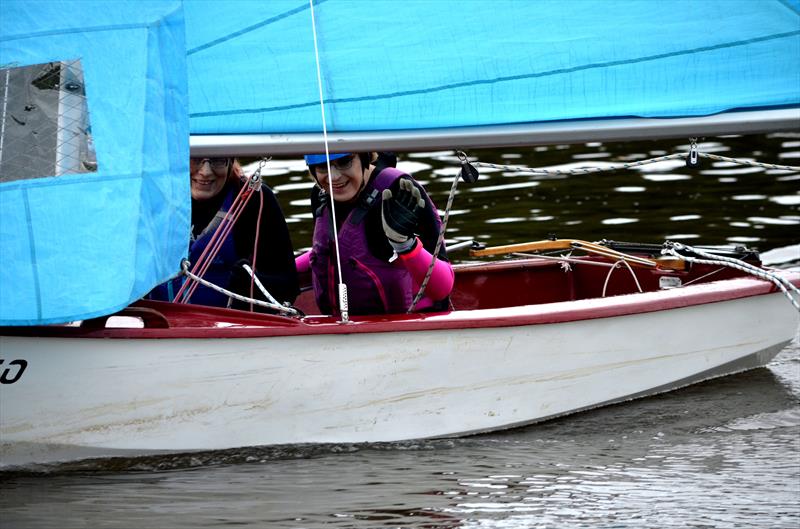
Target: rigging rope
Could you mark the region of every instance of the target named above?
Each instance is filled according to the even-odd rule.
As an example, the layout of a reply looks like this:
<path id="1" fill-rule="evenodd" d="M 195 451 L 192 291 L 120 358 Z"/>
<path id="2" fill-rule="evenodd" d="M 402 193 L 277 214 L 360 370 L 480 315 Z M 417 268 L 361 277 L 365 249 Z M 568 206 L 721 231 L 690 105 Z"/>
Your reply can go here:
<path id="1" fill-rule="evenodd" d="M 774 169 L 792 171 L 800 171 L 800 166 L 791 166 L 765 163 L 752 160 L 727 157 L 708 153 L 699 153 L 699 156 L 705 158 L 719 161 L 723 161 L 747 166 L 759 167 L 769 169 Z"/>
<path id="2" fill-rule="evenodd" d="M 423 295 L 431 276 L 444 241 L 450 211 L 454 198 L 460 176 L 456 175 L 453 180 L 444 213 L 442 223 L 431 261 L 425 276 L 407 312 L 411 314 Z M 466 155 L 460 151 L 459 156 L 466 160 Z"/>
<path id="3" fill-rule="evenodd" d="M 639 292 L 642 294 L 643 290 L 637 277 L 635 273 L 629 263 L 624 259 L 620 259 L 611 266 L 609 271 L 605 279 L 602 292 L 602 297 L 605 298 L 606 296 L 608 283 L 612 274 L 615 269 L 619 268 L 620 265 L 625 265 L 630 273 L 636 285 Z"/>
<path id="4" fill-rule="evenodd" d="M 764 163 L 751 160 L 726 157 L 698 151 L 695 138 L 690 138 L 691 150 L 687 153 L 676 153 L 628 163 L 613 164 L 603 167 L 584 167 L 567 170 L 557 170 L 539 169 L 520 166 L 496 164 L 476 161 L 469 162 L 463 153 L 459 151 L 459 156 L 462 160 L 462 167 L 466 162 L 477 167 L 485 167 L 537 175 L 557 175 L 561 176 L 576 175 L 613 171 L 633 168 L 675 159 L 686 159 L 688 163 L 695 165 L 698 157 L 739 164 L 766 168 L 793 171 L 800 171 L 800 166 L 792 166 Z M 432 260 L 425 277 L 410 307 L 407 312 L 411 313 L 423 295 L 445 237 L 446 228 L 458 181 L 458 175 L 453 181 L 444 214 L 443 222 Z"/>
<path id="5" fill-rule="evenodd" d="M 252 265 L 253 269 L 257 269 L 257 261 L 261 222 L 263 213 L 264 203 L 264 193 L 262 192 L 260 183 L 261 179 L 261 170 L 268 159 L 263 158 L 259 161 L 259 165 L 255 172 L 258 176 L 259 184 L 259 193 L 260 201 L 258 213 L 256 220 L 256 227 L 254 240 Z M 245 269 L 251 274 L 251 280 L 249 292 L 250 298 L 254 298 L 254 283 L 258 283 L 260 288 L 268 300 L 273 301 L 275 300 L 267 293 L 265 288 L 261 285 L 254 272 L 245 265 Z M 251 302 L 249 311 L 253 312 L 253 306 Z"/>
<path id="6" fill-rule="evenodd" d="M 234 293 L 206 280 L 201 277 L 194 274 L 189 270 L 189 262 L 185 259 L 182 263 L 182 269 L 183 273 L 196 282 L 236 300 L 250 303 L 269 308 L 284 314 L 295 316 L 300 316 L 300 312 L 291 307 L 285 306 L 278 304 L 250 298 Z"/>
<path id="7" fill-rule="evenodd" d="M 262 293 L 267 301 L 275 305 L 281 305 L 268 291 L 263 285 L 257 276 L 252 268 L 246 264 L 241 265 L 247 273 L 251 275 L 251 286 L 254 282 L 259 289 Z M 251 290 L 250 296 L 251 312 L 254 298 L 252 291 Z"/>
<path id="8" fill-rule="evenodd" d="M 182 272 L 191 280 L 184 283 L 175 298 L 175 302 L 188 303 L 197 286 L 201 284 L 229 297 L 229 302 L 234 299 L 249 303 L 251 313 L 255 304 L 276 310 L 283 314 L 298 316 L 299 312 L 294 309 L 283 306 L 273 297 L 263 285 L 254 271 L 256 267 L 261 220 L 264 206 L 264 195 L 262 189 L 261 170 L 268 159 L 262 159 L 258 167 L 250 177 L 242 176 L 244 183 L 232 205 L 215 230 L 209 243 L 190 271 L 187 259 L 182 262 Z M 252 268 L 246 264 L 242 266 L 251 277 L 249 297 L 238 295 L 202 278 L 227 238 L 240 215 L 254 192 L 258 192 L 260 199 L 258 215 L 256 221 L 256 231 L 254 241 Z M 254 286 L 257 286 L 268 302 L 264 302 L 254 298 Z M 185 287 L 190 283 L 189 289 Z"/>
<path id="9" fill-rule="evenodd" d="M 690 138 L 690 151 L 686 153 L 676 153 L 628 163 L 610 164 L 604 167 L 581 167 L 569 170 L 532 168 L 521 166 L 496 164 L 476 161 L 471 162 L 473 166 L 484 167 L 543 176 L 556 175 L 560 176 L 579 175 L 633 168 L 673 159 L 685 159 L 688 166 L 696 167 L 698 157 L 741 165 L 768 169 L 800 172 L 800 166 L 779 165 L 738 158 L 727 157 L 698 151 L 696 138 Z M 800 302 L 794 298 L 793 293 L 800 300 L 800 290 L 784 277 L 737 259 L 708 253 L 696 248 L 678 243 L 668 241 L 661 253 L 675 257 L 688 262 L 731 267 L 771 282 L 782 291 L 796 309 L 800 312 Z M 702 258 L 693 257 L 682 254 L 680 250 L 688 250 Z"/>
<path id="10" fill-rule="evenodd" d="M 315 23 L 314 0 L 309 0 L 316 67 L 317 78 L 322 122 L 324 144 L 329 187 L 330 206 L 331 220 L 333 228 L 334 242 L 337 265 L 337 271 L 339 279 L 338 288 L 340 313 L 342 318 L 342 323 L 347 323 L 349 319 L 347 288 L 342 279 L 341 268 L 341 264 L 335 208 L 333 202 L 333 183 L 329 153 L 329 143 L 328 139 L 323 91 L 316 25 Z M 362 171 L 367 169 L 362 167 Z"/>
<path id="11" fill-rule="evenodd" d="M 258 185 L 258 190 L 260 194 L 260 174 L 256 173 L 243 185 L 230 207 L 216 228 L 208 244 L 190 271 L 195 275 L 201 277 L 205 274 L 230 233 L 235 223 L 244 209 L 254 190 L 255 181 Z M 188 303 L 199 283 L 187 281 L 180 288 L 173 301 L 179 303 Z"/>
<path id="12" fill-rule="evenodd" d="M 685 159 L 692 153 L 676 153 L 672 154 L 628 163 L 611 164 L 604 167 L 583 167 L 567 170 L 531 168 L 522 166 L 506 165 L 475 161 L 471 162 L 473 166 L 498 169 L 508 171 L 539 175 L 557 175 L 562 176 L 579 175 L 628 169 L 674 159 Z M 800 166 L 792 166 L 772 164 L 743 159 L 725 157 L 708 153 L 697 152 L 699 157 L 738 164 L 765 168 L 792 171 L 800 171 Z"/>
<path id="13" fill-rule="evenodd" d="M 793 292 L 800 300 L 800 290 L 787 279 L 770 271 L 762 269 L 738 259 L 723 256 L 709 253 L 697 248 L 679 243 L 669 241 L 665 243 L 665 248 L 661 250 L 662 255 L 669 255 L 693 263 L 727 266 L 750 274 L 762 279 L 770 281 L 778 287 L 797 310 L 800 311 L 800 303 L 792 297 Z M 688 251 L 700 256 L 700 258 L 685 255 L 680 251 Z"/>

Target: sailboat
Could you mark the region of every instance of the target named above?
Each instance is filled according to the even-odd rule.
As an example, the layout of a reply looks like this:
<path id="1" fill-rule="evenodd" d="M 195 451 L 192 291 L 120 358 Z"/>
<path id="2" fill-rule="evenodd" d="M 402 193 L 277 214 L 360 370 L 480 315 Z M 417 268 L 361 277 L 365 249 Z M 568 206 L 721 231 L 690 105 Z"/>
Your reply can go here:
<path id="1" fill-rule="evenodd" d="M 29 2 L 6 0 L 0 26 L 0 83 L 3 93 L 0 140 L 0 325 L 0 468 L 75 460 L 292 443 L 356 443 L 458 436 L 515 427 L 767 364 L 797 333 L 798 315 L 786 301 L 800 285 L 800 273 L 765 268 L 754 252 L 562 239 L 474 250 L 478 257 L 559 250 L 578 253 L 551 260 L 527 257 L 457 265 L 451 311 L 343 318 L 319 313 L 307 292 L 296 303 L 304 315 L 278 315 L 140 300 L 154 286 L 180 272 L 189 232 L 188 157 L 487 147 L 763 132 L 800 129 L 800 3 L 794 0 L 678 2 L 408 2 L 339 0 L 248 2 Z M 690 332 L 702 320 L 703 333 Z"/>

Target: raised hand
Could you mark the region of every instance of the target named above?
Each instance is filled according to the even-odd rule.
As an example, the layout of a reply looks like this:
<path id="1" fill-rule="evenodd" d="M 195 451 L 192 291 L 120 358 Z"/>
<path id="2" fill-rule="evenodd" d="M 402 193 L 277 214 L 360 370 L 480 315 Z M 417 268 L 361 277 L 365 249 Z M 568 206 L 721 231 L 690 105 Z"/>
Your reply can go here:
<path id="1" fill-rule="evenodd" d="M 382 221 L 383 229 L 389 242 L 397 253 L 403 253 L 412 249 L 416 240 L 415 235 L 419 221 L 426 204 L 419 190 L 409 179 L 401 178 L 399 182 L 399 188 L 395 196 L 389 188 L 384 190 L 382 196 Z"/>

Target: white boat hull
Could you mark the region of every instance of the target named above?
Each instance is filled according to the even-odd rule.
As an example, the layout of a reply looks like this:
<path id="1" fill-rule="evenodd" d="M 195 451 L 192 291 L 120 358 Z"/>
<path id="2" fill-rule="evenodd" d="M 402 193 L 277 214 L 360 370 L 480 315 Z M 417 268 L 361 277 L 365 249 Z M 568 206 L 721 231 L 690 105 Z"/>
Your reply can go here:
<path id="1" fill-rule="evenodd" d="M 220 339 L 101 339 L 1 337 L 2 357 L 24 356 L 29 365 L 18 381 L 0 387 L 0 463 L 3 467 L 98 457 L 219 449 L 270 444 L 371 442 L 454 436 L 518 426 L 596 406 L 673 389 L 700 380 L 765 365 L 794 337 L 799 319 L 780 292 L 675 309 L 575 321 L 505 327 Z M 551 310 L 562 303 L 516 308 L 518 312 Z M 598 300 L 583 300 L 571 304 L 596 304 Z"/>

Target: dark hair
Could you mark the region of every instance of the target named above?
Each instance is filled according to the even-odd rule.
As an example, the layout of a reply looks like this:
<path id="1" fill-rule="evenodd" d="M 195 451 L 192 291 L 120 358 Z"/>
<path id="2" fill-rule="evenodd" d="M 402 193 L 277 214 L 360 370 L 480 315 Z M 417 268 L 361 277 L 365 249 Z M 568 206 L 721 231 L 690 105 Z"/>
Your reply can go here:
<path id="1" fill-rule="evenodd" d="M 242 177 L 244 173 L 242 166 L 237 158 L 231 158 L 228 170 L 228 181 L 240 182 Z"/>

